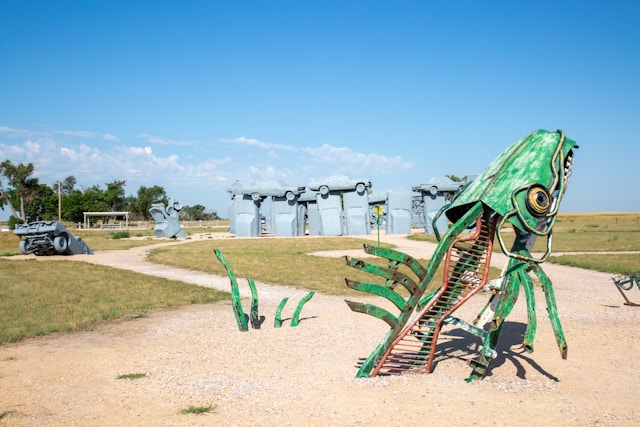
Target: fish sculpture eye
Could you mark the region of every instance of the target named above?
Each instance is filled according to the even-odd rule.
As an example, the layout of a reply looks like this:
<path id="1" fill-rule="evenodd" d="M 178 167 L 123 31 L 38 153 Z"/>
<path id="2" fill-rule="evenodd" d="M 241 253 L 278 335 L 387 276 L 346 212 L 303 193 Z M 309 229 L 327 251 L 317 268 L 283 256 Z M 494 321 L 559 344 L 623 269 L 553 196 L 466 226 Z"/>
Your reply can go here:
<path id="1" fill-rule="evenodd" d="M 543 217 L 547 215 L 551 208 L 550 196 L 548 190 L 541 185 L 538 184 L 533 186 L 527 191 L 526 206 L 530 213 L 536 217 Z"/>

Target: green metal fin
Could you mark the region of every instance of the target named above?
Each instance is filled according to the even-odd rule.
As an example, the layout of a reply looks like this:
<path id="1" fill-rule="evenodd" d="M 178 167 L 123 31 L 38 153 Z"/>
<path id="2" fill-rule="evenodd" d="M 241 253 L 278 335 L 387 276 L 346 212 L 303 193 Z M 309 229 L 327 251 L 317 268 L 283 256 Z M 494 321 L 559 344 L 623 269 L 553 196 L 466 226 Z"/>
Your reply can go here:
<path id="1" fill-rule="evenodd" d="M 398 309 L 402 311 L 406 307 L 406 303 L 403 297 L 396 292 L 383 285 L 374 284 L 368 283 L 364 283 L 348 279 L 346 279 L 347 286 L 353 289 L 383 297 L 392 302 Z"/>
<path id="2" fill-rule="evenodd" d="M 418 260 L 404 253 L 388 248 L 373 246 L 365 244 L 364 249 L 366 253 L 404 264 L 412 270 L 420 280 L 423 280 L 427 273 L 426 269 L 422 266 Z"/>
<path id="3" fill-rule="evenodd" d="M 368 314 L 386 322 L 391 328 L 395 328 L 398 319 L 394 316 L 388 311 L 384 309 L 371 304 L 365 303 L 354 302 L 349 300 L 345 300 L 345 301 L 352 311 L 361 313 Z"/>

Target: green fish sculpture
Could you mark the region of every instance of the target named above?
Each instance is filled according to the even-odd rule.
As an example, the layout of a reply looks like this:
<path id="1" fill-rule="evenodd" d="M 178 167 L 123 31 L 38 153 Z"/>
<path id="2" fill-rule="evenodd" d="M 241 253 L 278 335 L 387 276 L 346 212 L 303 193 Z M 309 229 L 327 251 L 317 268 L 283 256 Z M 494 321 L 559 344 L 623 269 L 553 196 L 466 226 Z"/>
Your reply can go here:
<path id="1" fill-rule="evenodd" d="M 376 305 L 345 300 L 353 311 L 371 315 L 386 322 L 391 327 L 381 342 L 361 365 L 356 377 L 401 374 L 407 372 L 431 373 L 439 333 L 444 323 L 453 323 L 483 340 L 477 359 L 471 362 L 473 369 L 468 381 L 485 376 L 489 362 L 497 355 L 495 351 L 503 324 L 517 300 L 521 285 L 526 297 L 528 320 L 523 342 L 525 350 L 532 352 L 537 323 L 533 285 L 530 274 L 535 274 L 542 284 L 549 316 L 562 358 L 567 357 L 567 345 L 558 316 L 552 283 L 540 266 L 551 253 L 553 225 L 572 172 L 576 142 L 565 137 L 564 132 L 538 130 L 517 141 L 501 154 L 474 180 L 459 190 L 449 205 L 444 206 L 433 220 L 433 224 L 444 213 L 452 225 L 442 237 L 436 232 L 439 243 L 427 267 L 423 267 L 416 259 L 395 250 L 365 245 L 365 252 L 388 260 L 388 268 L 348 257 L 347 265 L 384 278 L 384 284 L 364 283 L 346 279 L 347 287 L 386 298 L 399 311 L 398 315 Z M 456 310 L 483 288 L 492 290 L 492 297 L 474 321 L 469 323 L 453 316 Z M 499 280 L 488 281 L 488 276 L 495 236 L 508 261 Z M 547 238 L 546 252 L 541 258 L 534 258 L 530 251 L 538 236 Z M 514 240 L 509 249 L 505 246 L 502 230 L 512 227 Z M 435 273 L 444 260 L 444 276 L 440 285 L 432 285 Z M 401 292 L 395 291 L 398 286 L 405 288 Z"/>

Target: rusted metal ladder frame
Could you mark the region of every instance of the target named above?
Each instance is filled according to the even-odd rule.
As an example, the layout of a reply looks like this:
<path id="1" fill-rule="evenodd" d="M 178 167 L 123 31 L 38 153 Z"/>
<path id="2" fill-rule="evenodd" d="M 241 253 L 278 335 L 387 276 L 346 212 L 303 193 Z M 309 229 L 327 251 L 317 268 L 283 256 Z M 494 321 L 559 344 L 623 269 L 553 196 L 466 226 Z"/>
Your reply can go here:
<path id="1" fill-rule="evenodd" d="M 442 299 L 447 300 L 443 306 L 437 307 L 434 313 L 439 315 L 433 324 L 428 328 L 433 329 L 427 334 L 417 337 L 422 343 L 423 348 L 417 352 L 417 356 L 425 356 L 424 346 L 429 345 L 425 372 L 430 373 L 437 343 L 437 338 L 443 322 L 459 307 L 484 286 L 488 277 L 496 218 L 483 219 L 481 215 L 477 220 L 476 231 L 473 236 L 457 238 L 453 241 L 448 250 L 445 262 L 445 271 L 444 284 L 415 317 L 413 321 L 407 324 L 394 340 L 371 372 L 371 376 L 376 376 L 384 366 L 394 349 L 432 309 Z M 458 259 L 457 266 L 451 267 L 451 255 L 457 244 L 470 241 L 477 241 L 483 232 L 487 243 L 481 248 L 481 252 L 472 256 L 477 258 L 475 265 L 484 263 L 481 280 L 461 298 L 454 294 L 464 291 L 458 284 L 463 277 L 457 277 L 452 282 L 452 278 L 460 266 L 460 261 L 464 256 Z M 469 269 L 458 271 L 458 273 L 463 273 Z M 455 318 L 450 318 L 453 323 Z M 455 303 L 449 306 L 451 302 Z M 407 365 L 407 369 L 411 366 Z"/>
<path id="2" fill-rule="evenodd" d="M 369 377 L 372 370 L 389 347 L 394 339 L 406 324 L 421 298 L 426 303 L 439 291 L 436 290 L 427 295 L 423 295 L 452 243 L 458 235 L 476 221 L 483 212 L 484 208 L 482 202 L 477 202 L 447 232 L 443 237 L 426 269 L 416 260 L 405 254 L 391 249 L 385 249 L 390 256 L 403 261 L 420 279 L 419 286 L 410 280 L 399 281 L 411 294 L 405 302 L 403 297 L 392 302 L 401 310 L 397 317 L 386 310 L 371 304 L 361 303 L 345 300 L 352 311 L 364 313 L 371 315 L 385 321 L 391 328 L 375 349 L 362 363 L 356 377 Z M 353 259 L 347 258 L 348 265 L 382 276 L 381 272 L 392 274 L 399 273 Z M 347 280 L 347 285 L 355 289 L 385 297 L 391 301 L 387 295 L 373 291 L 378 290 L 382 291 L 384 287 L 378 285 L 362 284 Z M 382 248 L 365 248 L 366 252 L 382 256 Z"/>

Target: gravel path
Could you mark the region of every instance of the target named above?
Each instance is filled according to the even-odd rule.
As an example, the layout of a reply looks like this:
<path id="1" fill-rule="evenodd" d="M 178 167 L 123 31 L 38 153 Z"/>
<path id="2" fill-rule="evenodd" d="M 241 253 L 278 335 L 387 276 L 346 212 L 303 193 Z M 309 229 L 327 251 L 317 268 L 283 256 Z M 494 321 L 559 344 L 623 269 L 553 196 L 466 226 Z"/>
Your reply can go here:
<path id="1" fill-rule="evenodd" d="M 446 327 L 441 334 L 433 374 L 355 379 L 358 361 L 368 355 L 389 329 L 382 321 L 350 311 L 342 298 L 316 294 L 304 309 L 299 327 L 290 328 L 289 319 L 297 302 L 307 291 L 259 283 L 260 312 L 267 317 L 260 330 L 237 331 L 229 301 L 155 312 L 145 318 L 102 325 L 92 331 L 48 336 L 0 346 L 0 426 L 196 425 L 267 426 L 386 425 L 532 425 L 640 425 L 640 410 L 634 398 L 640 390 L 640 363 L 636 356 L 640 341 L 640 307 L 626 306 L 611 282 L 610 275 L 545 263 L 543 267 L 554 283 L 560 316 L 569 346 L 568 360 L 561 360 L 545 311 L 544 296 L 536 289 L 538 324 L 534 353 L 526 354 L 520 344 L 526 321 L 523 295 L 506 323 L 488 378 L 468 384 L 464 381 L 470 372 L 466 361 L 477 354 L 478 340 L 454 327 Z M 149 246 L 123 251 L 106 251 L 73 259 L 229 290 L 228 278 L 147 263 L 144 259 Z M 416 258 L 429 258 L 436 245 L 395 236 L 381 236 Z M 465 319 L 473 318 L 487 297 L 480 295 L 456 312 Z M 284 327 L 274 328 L 272 322 L 278 302 L 287 295 L 291 300 L 283 313 Z M 212 405 L 216 408 L 206 415 L 183 415 L 181 408 Z M 117 380 L 118 374 L 145 373 L 146 377 L 135 380 Z M 323 256 L 365 256 L 362 252 L 341 251 Z M 627 293 L 631 299 L 640 302 L 640 291 Z M 494 265 L 502 267 L 505 257 L 495 256 Z M 182 244 L 168 241 L 159 244 Z"/>

